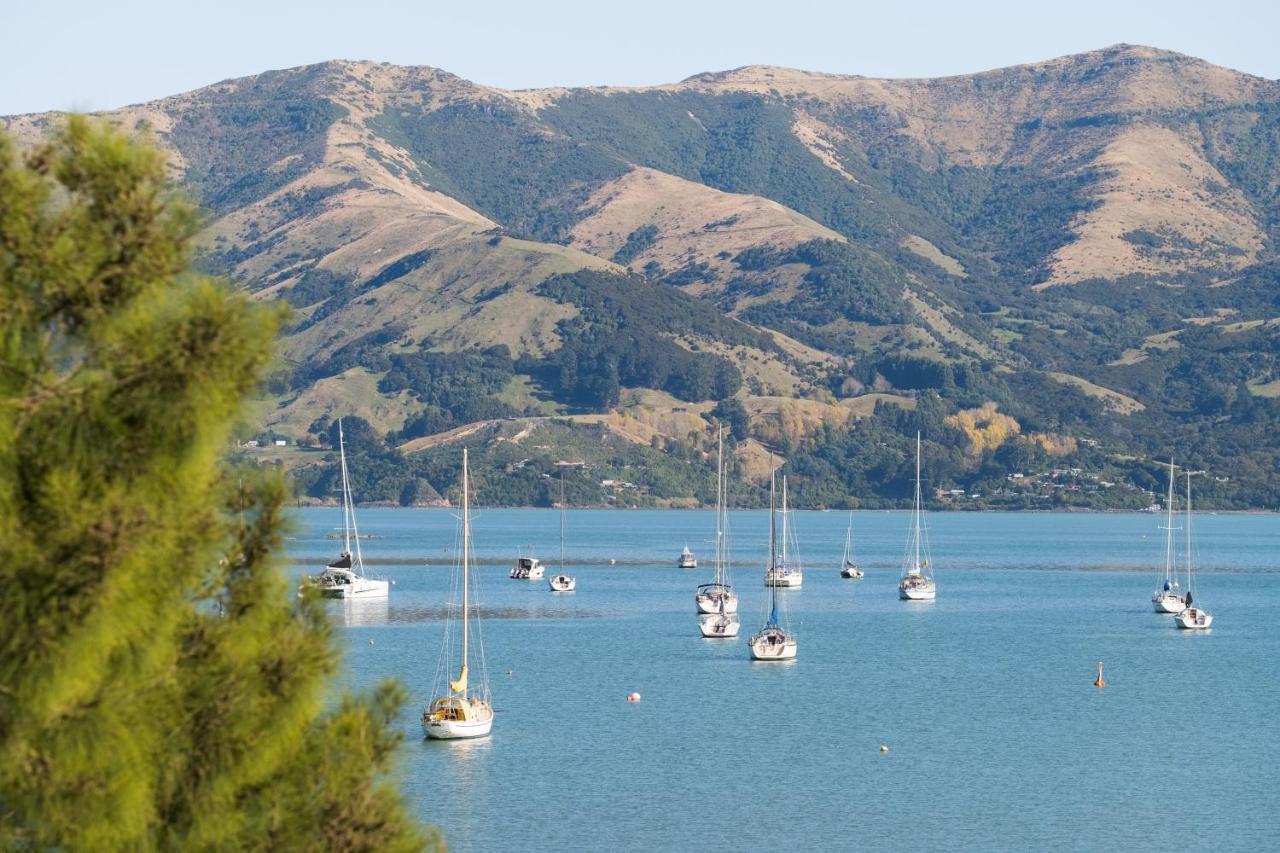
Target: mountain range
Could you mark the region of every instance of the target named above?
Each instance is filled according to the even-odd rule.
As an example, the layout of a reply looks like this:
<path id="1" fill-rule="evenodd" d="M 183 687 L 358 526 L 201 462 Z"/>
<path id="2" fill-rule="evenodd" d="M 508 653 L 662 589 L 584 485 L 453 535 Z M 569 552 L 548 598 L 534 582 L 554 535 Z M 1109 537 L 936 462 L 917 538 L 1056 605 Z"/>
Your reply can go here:
<path id="1" fill-rule="evenodd" d="M 891 505 L 901 500 L 915 428 L 930 442 L 926 470 L 937 499 L 968 506 L 1146 506 L 1168 457 L 1209 473 L 1202 489 L 1210 506 L 1280 506 L 1280 261 L 1280 84 L 1151 47 L 1119 45 L 1040 63 L 941 79 L 885 80 L 752 65 L 656 87 L 498 90 L 432 68 L 340 61 L 262 74 L 103 114 L 106 121 L 153 136 L 205 216 L 200 263 L 263 299 L 285 299 L 294 311 L 252 428 L 291 446 L 257 453 L 296 469 L 305 489 L 318 497 L 332 489 L 326 446 L 334 417 L 363 420 L 366 497 L 405 502 L 437 499 L 454 485 L 449 448 L 464 440 L 488 455 L 492 502 L 550 502 L 556 471 L 574 471 L 583 502 L 683 502 L 704 499 L 712 420 L 728 423 L 741 502 L 756 502 L 773 454 L 788 461 L 798 500 L 814 505 Z M 33 144 L 59 120 L 54 113 L 0 119 L 24 143 Z"/>

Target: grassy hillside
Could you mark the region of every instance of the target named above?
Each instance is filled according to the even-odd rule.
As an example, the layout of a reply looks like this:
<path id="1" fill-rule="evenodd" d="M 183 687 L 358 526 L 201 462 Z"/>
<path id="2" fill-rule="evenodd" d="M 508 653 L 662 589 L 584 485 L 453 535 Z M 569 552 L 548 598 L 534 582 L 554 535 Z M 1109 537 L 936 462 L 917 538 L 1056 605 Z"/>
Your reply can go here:
<path id="1" fill-rule="evenodd" d="M 1280 85 L 1154 48 L 1120 45 L 1041 63 L 939 80 L 882 80 L 753 66 L 651 88 L 504 92 L 433 69 L 338 61 L 230 81 L 104 116 L 129 128 L 148 129 L 169 154 L 172 171 L 206 210 L 202 263 L 256 294 L 292 306 L 279 366 L 248 429 L 323 448 L 332 418 L 352 415 L 371 425 L 367 490 L 381 500 L 436 499 L 453 487 L 447 458 L 466 440 L 496 472 L 493 501 L 544 500 L 550 455 L 582 457 L 606 475 L 574 492 L 590 502 L 700 500 L 713 422 L 731 425 L 746 502 L 755 498 L 772 450 L 791 467 L 798 500 L 827 506 L 900 502 L 908 436 L 924 429 L 937 499 L 965 506 L 1138 506 L 1149 500 L 1154 460 L 1173 456 L 1210 473 L 1204 499 L 1220 506 L 1280 506 L 1280 346 Z M 312 496 L 323 497 L 330 469 L 321 451 L 281 455 Z M 3 119 L 25 145 L 35 145 L 56 115 Z M 617 496 L 597 481 L 630 477 L 636 488 Z M 539 440 L 533 468 L 508 457 Z"/>

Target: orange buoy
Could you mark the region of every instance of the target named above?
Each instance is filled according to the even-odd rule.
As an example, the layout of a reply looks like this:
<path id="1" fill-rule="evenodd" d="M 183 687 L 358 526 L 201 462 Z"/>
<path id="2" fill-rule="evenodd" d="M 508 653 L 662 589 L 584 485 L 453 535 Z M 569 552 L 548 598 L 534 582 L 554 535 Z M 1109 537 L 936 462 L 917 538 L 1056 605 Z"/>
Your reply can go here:
<path id="1" fill-rule="evenodd" d="M 640 693 L 636 692 L 633 692 L 627 695 L 627 702 L 638 702 L 642 699 Z"/>
<path id="2" fill-rule="evenodd" d="M 1097 677 L 1093 684 L 1097 687 L 1101 688 L 1105 687 L 1105 681 L 1103 677 L 1103 663 L 1100 659 L 1097 666 Z"/>

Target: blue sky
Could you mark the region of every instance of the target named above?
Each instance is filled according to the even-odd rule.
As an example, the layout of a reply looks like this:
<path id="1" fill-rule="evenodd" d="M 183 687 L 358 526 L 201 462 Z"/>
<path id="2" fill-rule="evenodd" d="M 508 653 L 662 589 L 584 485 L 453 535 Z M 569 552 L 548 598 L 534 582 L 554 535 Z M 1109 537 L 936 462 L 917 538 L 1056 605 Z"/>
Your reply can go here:
<path id="1" fill-rule="evenodd" d="M 640 85 L 675 81 L 695 73 L 760 63 L 872 76 L 915 77 L 972 72 L 1083 51 L 1123 41 L 1171 49 L 1271 79 L 1280 78 L 1280 2 L 1261 0 L 1135 2 L 1084 0 L 1074 2 L 918 0 L 874 3 L 791 0 L 580 2 L 576 0 L 456 1 L 363 0 L 291 2 L 228 0 L 195 4 L 150 0 L 4 0 L 0 5 L 0 114 L 56 109 L 106 109 L 185 91 L 223 79 L 336 58 L 367 59 L 436 66 L 481 83 L 510 88 L 556 85 Z"/>

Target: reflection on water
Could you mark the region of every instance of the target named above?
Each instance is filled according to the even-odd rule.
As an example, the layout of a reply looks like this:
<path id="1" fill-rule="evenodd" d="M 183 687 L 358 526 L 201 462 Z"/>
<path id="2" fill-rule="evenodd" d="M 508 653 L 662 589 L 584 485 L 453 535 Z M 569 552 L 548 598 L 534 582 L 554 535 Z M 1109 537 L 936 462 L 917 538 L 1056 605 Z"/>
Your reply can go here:
<path id="1" fill-rule="evenodd" d="M 392 606 L 387 598 L 376 599 L 354 599 L 329 602 L 329 614 L 332 624 L 350 627 L 364 627 L 412 624 L 446 620 L 451 609 L 448 605 L 426 605 Z M 481 606 L 479 610 L 480 618 L 487 620 L 589 619 L 604 617 L 604 612 L 521 606 L 487 607 Z"/>
<path id="2" fill-rule="evenodd" d="M 389 601 L 387 597 L 365 598 L 346 599 L 334 602 L 330 612 L 331 619 L 334 623 L 349 627 L 359 627 L 385 625 L 389 620 Z"/>

